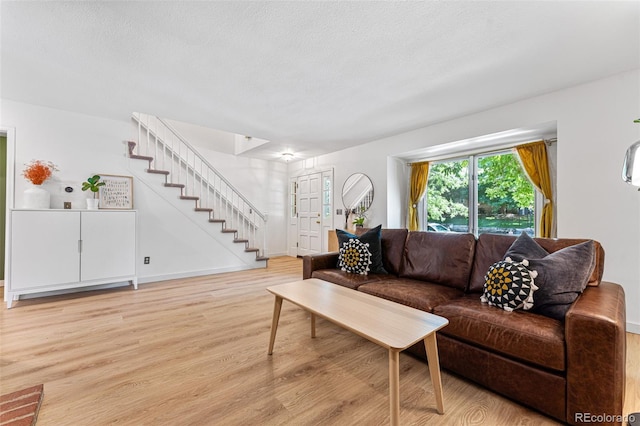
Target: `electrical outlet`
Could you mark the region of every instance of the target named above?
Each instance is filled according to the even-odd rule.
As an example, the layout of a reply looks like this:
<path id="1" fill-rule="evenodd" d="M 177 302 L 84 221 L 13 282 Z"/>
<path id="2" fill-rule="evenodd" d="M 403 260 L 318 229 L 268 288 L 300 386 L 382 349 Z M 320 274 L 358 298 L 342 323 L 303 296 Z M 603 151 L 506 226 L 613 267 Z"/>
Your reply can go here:
<path id="1" fill-rule="evenodd" d="M 144 257 L 144 264 L 150 264 L 150 257 Z"/>

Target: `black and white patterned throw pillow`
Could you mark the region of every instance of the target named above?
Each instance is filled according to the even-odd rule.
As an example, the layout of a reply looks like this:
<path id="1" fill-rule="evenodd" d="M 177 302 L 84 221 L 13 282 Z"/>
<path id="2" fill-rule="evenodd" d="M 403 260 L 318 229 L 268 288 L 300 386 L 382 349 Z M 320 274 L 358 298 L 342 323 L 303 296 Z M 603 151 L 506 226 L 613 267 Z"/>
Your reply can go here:
<path id="1" fill-rule="evenodd" d="M 353 238 L 343 243 L 343 244 L 339 251 L 339 266 L 341 270 L 350 273 L 354 273 L 363 275 L 367 275 L 370 269 L 371 261 L 371 253 L 368 248 L 369 244 L 367 243 L 363 243 L 356 238 Z"/>
<path id="2" fill-rule="evenodd" d="M 483 293 L 480 300 L 484 303 L 510 311 L 517 309 L 530 310 L 533 306 L 533 294 L 538 288 L 534 282 L 537 272 L 528 270 L 528 261 L 514 262 L 508 257 L 506 259 L 495 263 L 490 267 L 485 277 L 485 281 Z"/>

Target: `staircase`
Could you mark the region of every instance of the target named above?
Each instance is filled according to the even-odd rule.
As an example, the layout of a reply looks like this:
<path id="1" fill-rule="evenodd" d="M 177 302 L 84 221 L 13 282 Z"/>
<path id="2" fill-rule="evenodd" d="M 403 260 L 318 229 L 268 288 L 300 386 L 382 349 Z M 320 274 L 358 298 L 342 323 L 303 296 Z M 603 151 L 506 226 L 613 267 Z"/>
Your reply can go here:
<path id="1" fill-rule="evenodd" d="M 147 173 L 165 176 L 164 186 L 179 189 L 179 199 L 194 203 L 194 211 L 203 213 L 203 219 L 214 225 L 220 226 L 220 232 L 233 236 L 232 243 L 244 244 L 244 252 L 255 252 L 255 261 L 267 263 L 268 259 L 265 255 L 266 243 L 266 217 L 260 212 L 237 190 L 195 149 L 167 123 L 158 117 L 134 112 L 132 117 L 138 126 L 138 142 L 128 141 L 128 154 L 129 158 L 148 162 Z"/>

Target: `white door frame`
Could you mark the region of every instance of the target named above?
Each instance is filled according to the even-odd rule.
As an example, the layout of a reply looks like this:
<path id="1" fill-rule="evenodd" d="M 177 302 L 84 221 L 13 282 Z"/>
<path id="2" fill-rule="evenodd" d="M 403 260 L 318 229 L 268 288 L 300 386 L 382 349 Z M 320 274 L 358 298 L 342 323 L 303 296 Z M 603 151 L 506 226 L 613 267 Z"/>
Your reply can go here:
<path id="1" fill-rule="evenodd" d="M 5 281 L 10 269 L 9 265 L 10 251 L 9 239 L 10 231 L 10 210 L 14 208 L 15 196 L 15 132 L 15 128 L 2 126 L 0 124 L 0 134 L 6 136 L 6 195 L 5 230 L 5 241 L 3 242 L 5 246 L 5 255 L 3 261 L 5 265 Z M 4 302 L 8 301 L 8 286 L 3 283 L 4 287 Z"/>
<path id="2" fill-rule="evenodd" d="M 322 208 L 327 204 L 323 204 L 321 199 L 321 211 L 320 238 L 320 251 L 325 253 L 328 249 L 328 230 L 334 229 L 334 217 L 333 213 L 335 192 L 334 172 L 333 168 L 321 169 L 309 169 L 301 170 L 289 176 L 289 197 L 288 214 L 289 218 L 288 223 L 288 252 L 290 256 L 297 256 L 301 255 L 298 250 L 299 224 L 297 214 L 292 216 L 293 208 L 293 200 L 296 199 L 296 205 L 298 200 L 292 195 L 292 190 L 293 183 L 297 183 L 300 177 L 319 173 L 321 176 L 321 197 L 325 194 L 322 193 L 323 188 L 322 184 L 325 177 L 329 178 L 331 183 L 328 212 L 328 216 L 323 213 Z"/>
<path id="3" fill-rule="evenodd" d="M 14 178 L 15 160 L 15 128 L 0 126 L 0 134 L 5 135 L 7 140 L 7 148 L 6 169 L 7 173 L 6 180 L 6 202 L 7 210 L 14 208 L 15 192 Z"/>

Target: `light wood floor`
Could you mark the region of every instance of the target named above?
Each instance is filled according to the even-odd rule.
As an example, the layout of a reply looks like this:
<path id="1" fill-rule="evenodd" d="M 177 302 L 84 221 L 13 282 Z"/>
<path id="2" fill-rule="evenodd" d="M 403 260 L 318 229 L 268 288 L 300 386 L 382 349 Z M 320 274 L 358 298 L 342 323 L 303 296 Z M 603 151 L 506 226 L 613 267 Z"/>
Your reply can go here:
<path id="1" fill-rule="evenodd" d="M 265 269 L 141 285 L 138 291 L 126 288 L 20 301 L 10 310 L 1 307 L 0 394 L 44 382 L 45 394 L 37 425 L 57 425 L 380 425 L 389 423 L 387 350 L 318 318 L 316 339 L 310 339 L 308 317 L 301 309 L 284 302 L 273 356 L 267 356 L 273 299 L 265 287 L 301 278 L 301 260 L 283 257 L 269 260 L 269 269 Z M 427 365 L 403 353 L 400 358 L 401 424 L 470 425 L 478 424 L 507 425 L 557 424 L 552 420 L 445 371 L 443 381 L 446 414 L 437 415 Z M 640 411 L 640 335 L 628 334 L 627 398 L 624 413 Z"/>

